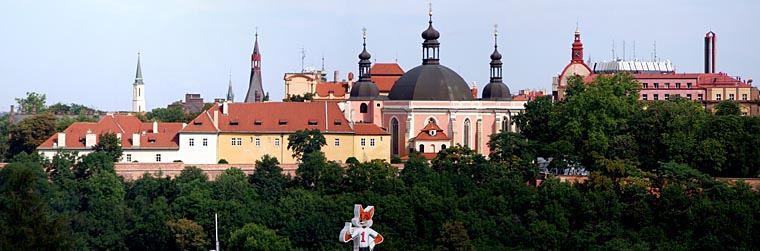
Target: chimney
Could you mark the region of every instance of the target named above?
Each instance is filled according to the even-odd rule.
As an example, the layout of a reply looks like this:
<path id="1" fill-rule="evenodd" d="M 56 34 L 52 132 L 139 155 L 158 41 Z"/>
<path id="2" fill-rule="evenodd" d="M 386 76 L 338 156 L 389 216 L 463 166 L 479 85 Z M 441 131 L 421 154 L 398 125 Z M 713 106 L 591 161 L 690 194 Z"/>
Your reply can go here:
<path id="1" fill-rule="evenodd" d="M 474 81 L 473 83 L 473 87 L 472 85 L 471 91 L 473 98 L 476 99 L 478 98 L 478 90 L 476 85 Z"/>
<path id="2" fill-rule="evenodd" d="M 62 148 L 66 147 L 66 143 L 65 145 L 66 139 L 66 134 L 62 132 L 59 132 L 57 135 L 57 146 Z"/>
<path id="3" fill-rule="evenodd" d="M 224 102 L 222 105 L 222 111 L 223 115 L 228 115 L 229 111 L 229 102 Z"/>
<path id="4" fill-rule="evenodd" d="M 704 45 L 704 63 L 705 73 L 715 73 L 716 47 L 716 36 L 714 32 L 710 31 L 706 33 Z"/>
<path id="5" fill-rule="evenodd" d="M 334 72 L 334 82 L 337 83 L 339 82 L 339 72 L 340 71 L 336 70 Z"/>
<path id="6" fill-rule="evenodd" d="M 139 133 L 133 133 L 132 136 L 132 146 L 135 147 L 139 147 L 140 145 L 141 137 Z"/>
<path id="7" fill-rule="evenodd" d="M 86 134 L 85 141 L 85 147 L 90 148 L 96 145 L 97 143 L 97 135 L 91 131 L 89 129 Z"/>
<path id="8" fill-rule="evenodd" d="M 151 132 L 155 133 L 158 133 L 158 124 L 155 120 L 153 123 L 153 131 Z"/>
<path id="9" fill-rule="evenodd" d="M 184 129 L 187 125 L 187 123 L 182 123 L 182 128 Z"/>
<path id="10" fill-rule="evenodd" d="M 214 127 L 217 128 L 218 128 L 218 122 L 219 112 L 218 110 L 214 110 L 213 121 Z"/>

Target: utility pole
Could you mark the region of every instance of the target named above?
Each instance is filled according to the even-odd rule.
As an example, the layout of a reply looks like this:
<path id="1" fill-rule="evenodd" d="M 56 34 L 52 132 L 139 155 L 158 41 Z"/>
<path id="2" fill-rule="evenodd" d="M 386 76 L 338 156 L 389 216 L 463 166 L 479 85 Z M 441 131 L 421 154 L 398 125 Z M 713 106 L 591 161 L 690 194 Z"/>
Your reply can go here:
<path id="1" fill-rule="evenodd" d="M 218 217 L 216 213 L 215 214 L 215 249 L 216 247 L 215 251 L 220 251 L 220 245 L 218 237 Z"/>

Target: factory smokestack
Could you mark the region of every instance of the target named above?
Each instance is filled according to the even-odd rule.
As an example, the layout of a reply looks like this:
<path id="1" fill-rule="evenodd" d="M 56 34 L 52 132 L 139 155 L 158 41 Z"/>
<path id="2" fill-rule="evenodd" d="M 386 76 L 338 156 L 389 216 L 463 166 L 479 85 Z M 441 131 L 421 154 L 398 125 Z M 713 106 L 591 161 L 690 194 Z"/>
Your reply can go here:
<path id="1" fill-rule="evenodd" d="M 716 36 L 714 32 L 710 31 L 707 32 L 705 37 L 704 52 L 704 61 L 705 73 L 715 73 L 716 50 Z"/>

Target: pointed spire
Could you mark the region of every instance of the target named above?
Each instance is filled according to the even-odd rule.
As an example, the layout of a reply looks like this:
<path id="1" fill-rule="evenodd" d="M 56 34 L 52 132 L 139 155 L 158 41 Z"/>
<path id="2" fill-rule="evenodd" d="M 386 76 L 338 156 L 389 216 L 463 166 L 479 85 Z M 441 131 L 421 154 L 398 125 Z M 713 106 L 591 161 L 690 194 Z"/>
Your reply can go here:
<path id="1" fill-rule="evenodd" d="M 432 3 L 430 3 L 429 16 L 429 25 L 427 29 L 423 31 L 421 35 L 424 40 L 422 46 L 423 44 L 423 65 L 435 65 L 439 64 L 439 50 L 440 44 L 438 40 L 440 36 L 439 32 L 433 28 L 432 23 Z"/>
<path id="2" fill-rule="evenodd" d="M 232 84 L 231 75 L 231 71 L 230 69 L 229 78 L 229 83 L 227 95 L 227 101 L 234 102 L 234 96 Z"/>
<path id="3" fill-rule="evenodd" d="M 580 35 L 579 22 L 580 21 L 576 20 L 576 27 L 575 34 Z"/>
<path id="4" fill-rule="evenodd" d="M 258 37 L 258 27 L 256 28 L 255 37 L 255 43 L 254 47 L 253 54 L 259 54 Z"/>
<path id="5" fill-rule="evenodd" d="M 136 73 L 136 80 L 142 80 L 141 64 L 140 61 L 140 52 L 138 52 L 137 68 Z"/>
<path id="6" fill-rule="evenodd" d="M 491 55 L 492 63 L 491 61 L 492 66 L 497 60 L 499 64 L 500 66 L 501 64 L 500 60 L 502 57 L 498 50 L 497 38 L 498 34 L 498 24 L 495 24 L 494 27 L 494 50 L 492 54 Z"/>

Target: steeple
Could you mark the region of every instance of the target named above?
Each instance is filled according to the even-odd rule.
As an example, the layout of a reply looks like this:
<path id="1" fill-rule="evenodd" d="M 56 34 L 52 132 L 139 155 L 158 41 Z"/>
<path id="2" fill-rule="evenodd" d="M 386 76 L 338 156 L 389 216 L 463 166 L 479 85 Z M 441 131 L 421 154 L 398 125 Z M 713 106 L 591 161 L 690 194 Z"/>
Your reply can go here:
<path id="1" fill-rule="evenodd" d="M 371 67 L 371 55 L 366 49 L 366 28 L 362 28 L 363 36 L 363 50 L 358 56 L 360 60 L 359 63 L 359 78 L 358 82 L 365 82 L 363 81 L 370 82 L 370 73 L 369 71 Z"/>
<path id="2" fill-rule="evenodd" d="M 253 52 L 251 56 L 251 72 L 250 76 L 249 87 L 245 100 L 245 102 L 262 102 L 264 95 L 261 77 L 261 55 L 259 51 L 258 36 L 258 32 L 255 32 L 255 42 Z"/>
<path id="3" fill-rule="evenodd" d="M 234 96 L 232 84 L 231 79 L 231 74 L 230 72 L 229 84 L 227 94 L 227 101 L 234 102 Z"/>
<path id="4" fill-rule="evenodd" d="M 141 66 L 140 59 L 140 53 L 138 52 L 136 75 L 135 80 L 133 84 L 133 99 L 132 104 L 133 108 L 133 112 L 146 112 L 145 99 L 145 93 L 144 84 L 142 76 Z"/>
<path id="5" fill-rule="evenodd" d="M 423 65 L 435 65 L 439 64 L 439 50 L 440 44 L 438 40 L 440 36 L 439 32 L 433 28 L 432 23 L 432 2 L 429 6 L 429 26 L 421 35 L 424 40 L 423 44 Z"/>
<path id="6" fill-rule="evenodd" d="M 490 83 L 502 82 L 502 64 L 501 60 L 502 56 L 499 52 L 498 49 L 497 39 L 498 35 L 498 25 L 494 25 L 494 50 L 490 57 L 491 58 L 490 67 Z"/>
<path id="7" fill-rule="evenodd" d="M 580 34 L 581 36 L 580 31 L 578 25 L 576 25 L 576 30 L 574 36 L 574 41 L 572 45 L 572 49 L 571 62 L 574 63 L 583 63 L 583 45 L 581 41 Z"/>

